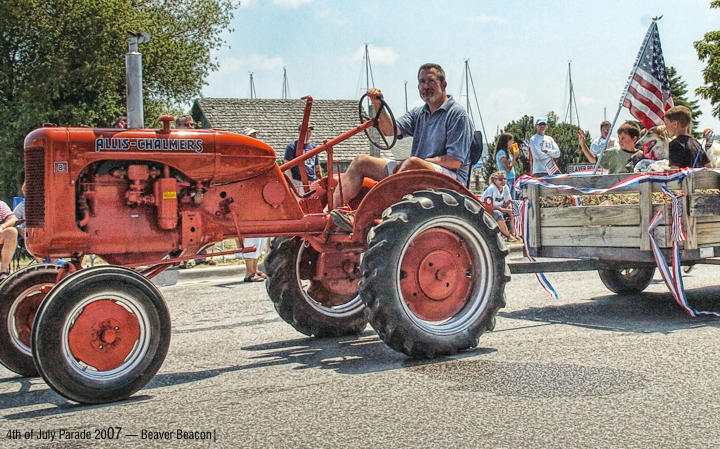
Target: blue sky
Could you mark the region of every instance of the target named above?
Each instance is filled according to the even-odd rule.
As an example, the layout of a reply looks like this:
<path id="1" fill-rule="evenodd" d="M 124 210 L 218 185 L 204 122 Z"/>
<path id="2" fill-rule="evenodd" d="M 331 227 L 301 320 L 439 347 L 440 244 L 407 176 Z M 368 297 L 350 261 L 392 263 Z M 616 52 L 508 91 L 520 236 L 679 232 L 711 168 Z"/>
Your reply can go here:
<path id="1" fill-rule="evenodd" d="M 234 30 L 224 36 L 228 45 L 214 55 L 221 65 L 218 71 L 211 74 L 202 94 L 208 97 L 249 97 L 249 71 L 253 75 L 258 98 L 281 98 L 283 66 L 287 71 L 292 98 L 310 95 L 316 98 L 358 98 L 364 91 L 363 46 L 368 43 L 376 88 L 380 87 L 397 116 L 405 111 L 404 84 L 406 80 L 409 106 L 421 104 L 416 85 L 417 66 L 427 61 L 440 63 L 447 73 L 448 93 L 458 97 L 466 58 L 469 63 L 485 128 L 490 137 L 505 124 L 526 114 L 540 116 L 553 109 L 563 120 L 568 102 L 567 63 L 572 60 L 572 75 L 581 126 L 595 135 L 604 116 L 611 121 L 617 109 L 618 101 L 652 17 L 664 15 L 658 24 L 666 64 L 674 66 L 691 91 L 702 84 L 702 64 L 692 45 L 708 31 L 720 29 L 720 9 L 709 9 L 710 0 L 600 1 L 438 0 L 430 1 L 262 0 L 242 0 L 231 25 Z M 720 129 L 718 119 L 711 117 L 709 103 L 700 99 L 702 114 L 699 127 Z M 619 120 L 631 118 L 624 108 Z"/>

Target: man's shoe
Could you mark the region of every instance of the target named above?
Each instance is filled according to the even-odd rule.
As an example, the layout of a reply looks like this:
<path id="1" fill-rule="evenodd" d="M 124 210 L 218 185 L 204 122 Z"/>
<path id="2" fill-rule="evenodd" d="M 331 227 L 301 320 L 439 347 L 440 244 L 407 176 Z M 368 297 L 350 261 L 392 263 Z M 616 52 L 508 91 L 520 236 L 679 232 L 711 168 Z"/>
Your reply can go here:
<path id="1" fill-rule="evenodd" d="M 354 216 L 348 214 L 339 209 L 333 209 L 330 213 L 330 217 L 333 223 L 339 228 L 349 233 L 353 233 L 354 223 Z"/>

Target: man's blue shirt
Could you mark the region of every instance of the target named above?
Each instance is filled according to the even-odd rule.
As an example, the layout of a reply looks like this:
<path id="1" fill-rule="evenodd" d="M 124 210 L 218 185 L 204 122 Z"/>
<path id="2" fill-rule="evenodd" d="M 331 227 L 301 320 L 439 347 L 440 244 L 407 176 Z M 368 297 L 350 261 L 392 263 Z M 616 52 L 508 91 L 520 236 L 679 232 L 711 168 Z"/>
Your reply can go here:
<path id="1" fill-rule="evenodd" d="M 462 162 L 461 167 L 456 170 L 457 180 L 464 185 L 467 183 L 467 176 L 469 169 L 469 154 L 473 130 L 467 112 L 449 96 L 447 101 L 436 110 L 431 113 L 427 104 L 409 111 L 396 121 L 403 136 L 413 136 L 411 155 L 424 159 L 436 156 L 447 155 Z"/>
<path id="2" fill-rule="evenodd" d="M 319 163 L 319 159 L 317 155 L 305 160 L 304 163 L 307 175 L 309 181 L 315 181 L 317 178 L 315 168 Z M 286 163 L 296 158 L 297 140 L 287 145 L 284 157 Z M 301 174 L 300 176 L 299 165 L 291 168 L 292 177 L 297 180 L 301 180 Z M 303 154 L 317 147 L 313 143 L 308 142 L 304 145 Z"/>

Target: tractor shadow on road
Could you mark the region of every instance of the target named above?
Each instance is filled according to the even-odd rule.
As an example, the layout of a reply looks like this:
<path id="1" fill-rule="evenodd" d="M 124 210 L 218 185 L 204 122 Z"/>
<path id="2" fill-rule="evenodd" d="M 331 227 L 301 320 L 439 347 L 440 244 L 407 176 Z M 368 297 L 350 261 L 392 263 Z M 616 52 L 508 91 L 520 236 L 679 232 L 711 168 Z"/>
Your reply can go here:
<path id="1" fill-rule="evenodd" d="M 720 327 L 720 318 L 710 315 L 699 315 L 693 319 L 676 302 L 671 293 L 646 292 L 638 294 L 598 296 L 586 301 L 562 304 L 562 297 L 556 304 L 543 307 L 534 307 L 508 312 L 499 311 L 498 317 L 532 321 L 553 324 L 564 324 L 589 328 L 615 331 L 645 333 L 660 333 L 667 334 L 677 330 L 706 326 Z M 699 311 L 720 312 L 720 302 L 716 298 L 720 297 L 720 287 L 715 286 L 685 290 L 689 305 Z"/>
<path id="2" fill-rule="evenodd" d="M 369 329 L 358 336 L 339 338 L 300 338 L 244 347 L 240 349 L 254 353 L 248 358 L 252 361 L 246 364 L 199 371 L 157 374 L 139 393 L 126 400 L 113 403 L 94 405 L 77 404 L 69 401 L 48 388 L 37 388 L 45 385 L 41 378 L 26 378 L 16 377 L 5 379 L 0 379 L 1 383 L 17 382 L 21 385 L 17 391 L 0 394 L 0 410 L 43 404 L 49 404 L 45 408 L 5 415 L 4 419 L 19 420 L 78 412 L 88 409 L 124 404 L 152 399 L 150 392 L 154 389 L 182 384 L 198 382 L 227 373 L 289 364 L 296 365 L 293 369 L 332 369 L 339 373 L 353 375 L 400 369 L 428 366 L 495 352 L 495 348 L 477 348 L 459 353 L 450 357 L 440 357 L 430 360 L 413 359 L 394 351 L 384 344 L 374 332 Z"/>
<path id="3" fill-rule="evenodd" d="M 249 359 L 256 361 L 243 369 L 290 364 L 298 365 L 293 369 L 331 369 L 342 374 L 364 374 L 406 368 L 412 366 L 432 364 L 446 361 L 451 357 L 439 357 L 431 360 L 411 358 L 386 346 L 373 331 L 367 330 L 358 336 L 339 338 L 303 338 L 243 347 L 244 351 L 258 352 Z M 451 356 L 452 360 L 496 352 L 495 348 L 476 348 Z"/>

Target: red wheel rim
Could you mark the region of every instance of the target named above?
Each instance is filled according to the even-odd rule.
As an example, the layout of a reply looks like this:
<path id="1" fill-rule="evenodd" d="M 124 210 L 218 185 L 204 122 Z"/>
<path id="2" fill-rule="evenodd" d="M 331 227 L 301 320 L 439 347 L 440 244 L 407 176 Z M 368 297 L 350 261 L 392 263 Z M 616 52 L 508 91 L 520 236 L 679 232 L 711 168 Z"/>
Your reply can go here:
<path id="1" fill-rule="evenodd" d="M 127 309 L 110 300 L 99 300 L 88 304 L 76 318 L 68 334 L 68 342 L 71 353 L 78 360 L 100 371 L 107 371 L 121 366 L 133 349 L 140 336 L 140 326 L 137 317 Z"/>
<path id="2" fill-rule="evenodd" d="M 32 326 L 39 306 L 54 284 L 44 285 L 30 292 L 23 298 L 21 298 L 14 311 L 13 317 L 16 334 L 20 342 L 29 348 L 31 344 L 31 340 Z"/>
<path id="3" fill-rule="evenodd" d="M 433 228 L 422 232 L 411 242 L 404 255 L 401 264 L 400 288 L 404 299 L 412 313 L 421 319 L 431 321 L 441 321 L 452 317 L 464 307 L 472 287 L 472 279 L 470 275 L 472 264 L 471 253 L 462 239 L 452 232 L 441 228 Z"/>

